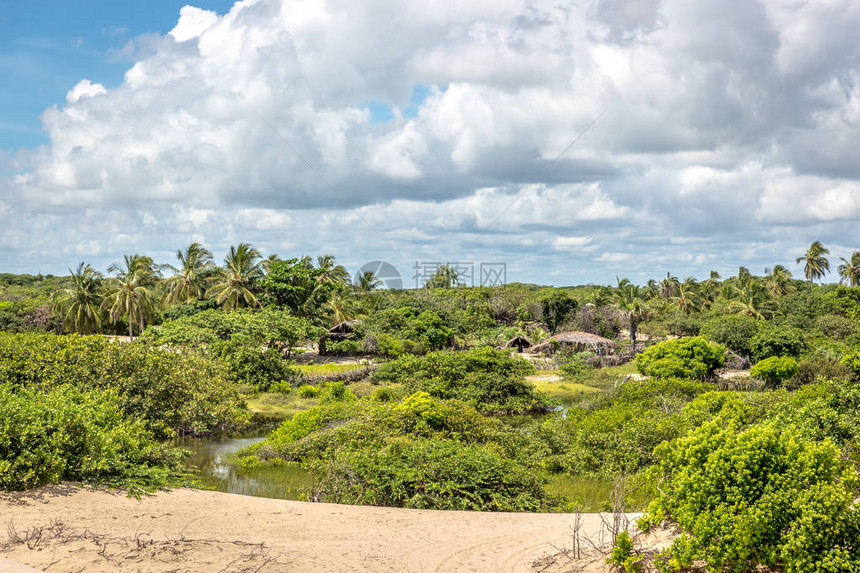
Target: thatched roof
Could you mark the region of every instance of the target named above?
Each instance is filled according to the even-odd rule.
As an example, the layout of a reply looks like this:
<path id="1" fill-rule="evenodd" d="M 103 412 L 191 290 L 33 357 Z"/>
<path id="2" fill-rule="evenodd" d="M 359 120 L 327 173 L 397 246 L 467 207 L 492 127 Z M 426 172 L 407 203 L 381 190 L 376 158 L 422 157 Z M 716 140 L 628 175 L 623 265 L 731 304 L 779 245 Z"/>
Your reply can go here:
<path id="1" fill-rule="evenodd" d="M 571 331 L 557 334 L 551 337 L 544 342 L 530 348 L 530 352 L 535 353 L 551 353 L 555 350 L 557 346 L 566 344 L 581 347 L 587 347 L 593 350 L 601 349 L 603 350 L 616 348 L 617 344 L 612 340 L 588 333 L 577 331 Z"/>
<path id="2" fill-rule="evenodd" d="M 359 322 L 356 320 L 347 320 L 339 323 L 328 330 L 329 333 L 336 334 L 345 334 L 353 332 L 353 327 Z"/>
<path id="3" fill-rule="evenodd" d="M 517 347 L 528 348 L 533 347 L 534 343 L 526 337 L 522 335 L 518 335 L 506 343 L 502 348 L 510 348 Z"/>
<path id="4" fill-rule="evenodd" d="M 588 333 L 579 331 L 563 332 L 553 336 L 548 340 L 554 340 L 560 343 L 583 345 L 594 347 L 608 346 L 615 349 L 618 345 L 612 340 Z"/>

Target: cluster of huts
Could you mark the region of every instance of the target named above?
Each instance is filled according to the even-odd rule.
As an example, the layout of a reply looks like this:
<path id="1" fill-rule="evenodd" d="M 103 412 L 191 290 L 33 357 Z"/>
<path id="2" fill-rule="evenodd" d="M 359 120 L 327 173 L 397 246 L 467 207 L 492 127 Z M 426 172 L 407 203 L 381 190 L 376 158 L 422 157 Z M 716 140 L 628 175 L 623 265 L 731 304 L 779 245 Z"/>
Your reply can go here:
<path id="1" fill-rule="evenodd" d="M 501 347 L 505 349 L 515 350 L 520 353 L 527 352 L 533 354 L 552 354 L 560 349 L 569 349 L 575 352 L 589 351 L 599 355 L 609 355 L 618 347 L 615 341 L 594 334 L 578 331 L 569 331 L 560 333 L 550 337 L 537 345 L 524 335 L 518 335 Z M 354 320 L 348 320 L 331 327 L 323 340 L 339 341 L 354 338 L 354 327 L 358 321 Z"/>
<path id="2" fill-rule="evenodd" d="M 554 335 L 539 344 L 535 344 L 524 335 L 518 335 L 506 343 L 503 348 L 514 350 L 520 353 L 525 352 L 539 354 L 551 354 L 562 348 L 570 349 L 575 352 L 590 351 L 598 355 L 606 355 L 611 353 L 617 348 L 617 344 L 612 340 L 589 333 L 577 331 L 570 331 Z"/>

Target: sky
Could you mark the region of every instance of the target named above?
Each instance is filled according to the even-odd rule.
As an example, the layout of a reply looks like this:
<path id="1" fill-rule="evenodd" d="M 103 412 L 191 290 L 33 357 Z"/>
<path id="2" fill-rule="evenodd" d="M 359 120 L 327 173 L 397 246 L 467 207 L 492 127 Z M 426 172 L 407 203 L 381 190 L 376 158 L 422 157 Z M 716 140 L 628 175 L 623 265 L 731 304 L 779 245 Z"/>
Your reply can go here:
<path id="1" fill-rule="evenodd" d="M 712 268 L 729 277 L 742 264 L 757 274 L 778 263 L 803 276 L 795 260 L 817 239 L 830 249 L 832 269 L 860 245 L 860 82 L 860 3 L 850 0 L 586 0 L 582 2 L 485 0 L 467 2 L 352 0 L 268 0 L 175 2 L 37 1 L 4 6 L 0 23 L 0 272 L 63 273 L 83 260 L 103 270 L 126 253 L 150 254 L 159 262 L 175 262 L 175 251 L 197 240 L 221 259 L 230 245 L 248 241 L 268 256 L 333 255 L 353 273 L 369 261 L 387 261 L 399 270 L 407 287 L 436 262 L 459 263 L 465 269 L 505 265 L 505 280 L 558 285 L 613 282 L 620 276 L 639 282 L 667 275 L 705 277 Z"/>

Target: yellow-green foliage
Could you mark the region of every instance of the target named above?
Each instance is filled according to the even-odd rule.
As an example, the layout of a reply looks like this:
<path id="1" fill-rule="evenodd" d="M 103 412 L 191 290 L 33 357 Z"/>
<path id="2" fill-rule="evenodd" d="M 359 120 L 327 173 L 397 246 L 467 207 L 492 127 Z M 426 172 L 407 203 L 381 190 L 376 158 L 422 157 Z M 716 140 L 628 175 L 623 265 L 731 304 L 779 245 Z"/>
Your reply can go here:
<path id="1" fill-rule="evenodd" d="M 755 570 L 758 565 L 781 568 L 787 572 L 860 571 L 860 513 L 854 501 L 857 484 L 856 470 L 841 459 L 839 449 L 828 440 L 818 443 L 803 438 L 792 428 L 781 429 L 773 425 L 757 425 L 740 432 L 731 424 L 726 427 L 716 422 L 708 422 L 685 437 L 662 444 L 655 451 L 659 462 L 648 472 L 662 493 L 650 506 L 642 525 L 646 527 L 667 520 L 676 521 L 689 535 L 676 539 L 670 550 L 670 564 L 677 568 L 689 567 L 697 560 L 705 560 L 712 571 L 744 572 Z"/>

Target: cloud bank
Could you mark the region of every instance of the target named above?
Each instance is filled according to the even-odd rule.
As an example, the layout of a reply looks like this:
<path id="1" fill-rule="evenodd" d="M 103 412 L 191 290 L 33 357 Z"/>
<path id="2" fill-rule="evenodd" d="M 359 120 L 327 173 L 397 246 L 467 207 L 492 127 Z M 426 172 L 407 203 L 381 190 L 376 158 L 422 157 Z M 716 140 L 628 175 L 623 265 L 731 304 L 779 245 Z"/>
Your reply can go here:
<path id="1" fill-rule="evenodd" d="M 612 281 L 617 274 L 639 280 L 668 271 L 683 275 L 789 263 L 817 238 L 839 256 L 860 245 L 855 229 L 860 212 L 860 43 L 860 4 L 847 0 L 804 2 L 784 0 L 598 0 L 582 3 L 500 0 L 463 3 L 317 0 L 244 0 L 223 15 L 186 5 L 172 30 L 146 38 L 147 49 L 128 70 L 121 85 L 111 89 L 84 78 L 41 117 L 51 144 L 4 159 L 0 180 L 0 231 L 4 271 L 61 272 L 81 259 L 103 266 L 129 252 L 147 252 L 167 262 L 175 250 L 197 239 L 218 253 L 239 240 L 285 256 L 330 252 L 355 269 L 368 260 L 389 260 L 405 274 L 415 261 L 506 261 L 509 279 L 560 284 Z"/>

